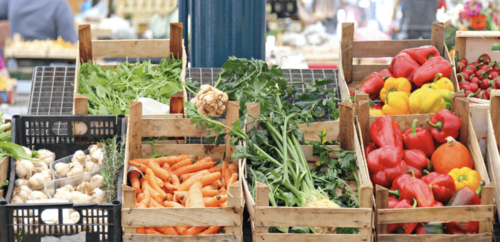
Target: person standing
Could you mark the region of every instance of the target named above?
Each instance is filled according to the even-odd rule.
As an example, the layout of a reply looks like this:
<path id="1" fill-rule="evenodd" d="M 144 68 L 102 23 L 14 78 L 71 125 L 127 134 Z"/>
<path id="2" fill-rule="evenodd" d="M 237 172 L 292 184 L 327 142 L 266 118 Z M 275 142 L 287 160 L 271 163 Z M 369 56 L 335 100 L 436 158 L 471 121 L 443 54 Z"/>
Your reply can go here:
<path id="1" fill-rule="evenodd" d="M 78 40 L 75 29 L 72 12 L 66 0 L 0 0 L 0 20 L 8 20 L 10 24 L 10 33 L 12 38 L 14 33 L 20 33 L 24 40 L 44 40 L 49 39 L 56 40 L 59 35 L 65 40 L 75 44 Z"/>
<path id="2" fill-rule="evenodd" d="M 432 23 L 436 21 L 436 17 L 437 7 L 440 1 L 441 0 L 396 0 L 393 15 L 393 22 L 396 18 L 397 8 L 401 5 L 401 10 L 403 14 L 400 25 L 400 39 L 417 39 L 421 38 L 426 39 L 430 39 L 432 30 Z"/>

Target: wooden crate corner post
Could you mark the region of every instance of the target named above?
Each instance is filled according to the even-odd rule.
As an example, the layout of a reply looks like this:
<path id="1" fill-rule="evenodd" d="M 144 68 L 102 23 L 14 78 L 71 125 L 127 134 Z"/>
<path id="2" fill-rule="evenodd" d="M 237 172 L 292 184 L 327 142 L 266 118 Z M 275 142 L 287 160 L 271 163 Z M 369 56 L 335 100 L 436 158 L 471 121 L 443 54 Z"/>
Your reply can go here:
<path id="1" fill-rule="evenodd" d="M 339 132 L 340 143 L 341 149 L 345 150 L 354 151 L 354 141 L 355 137 L 354 128 L 354 116 L 353 105 L 349 102 L 343 102 L 339 104 L 339 111 L 340 115 L 339 124 L 340 127 Z"/>
<path id="2" fill-rule="evenodd" d="M 443 53 L 445 52 L 444 37 L 445 30 L 444 23 L 438 22 L 434 22 L 432 25 L 431 41 L 431 45 L 435 46 L 437 50 L 438 50 L 441 56 L 450 55 L 447 53 Z"/>
<path id="3" fill-rule="evenodd" d="M 258 210 L 257 211 L 257 207 L 265 207 L 269 206 L 269 188 L 268 186 L 264 184 L 259 182 L 255 182 L 255 205 L 254 209 L 255 213 L 253 214 L 255 215 L 253 219 L 256 220 L 256 217 L 260 216 L 259 212 L 263 212 Z M 265 227 L 260 225 L 259 223 L 255 223 L 255 228 L 253 234 L 253 236 L 259 236 L 256 234 L 264 233 L 268 233 L 269 227 Z"/>
<path id="4" fill-rule="evenodd" d="M 352 74 L 353 66 L 353 51 L 354 29 L 354 23 L 350 22 L 351 23 L 342 23 L 342 31 L 341 48 L 340 52 L 341 56 L 343 72 L 346 84 L 350 84 L 353 80 L 351 79 L 353 78 Z"/>
<path id="5" fill-rule="evenodd" d="M 182 36 L 183 28 L 183 23 L 170 23 L 170 50 L 174 57 L 178 59 L 183 59 L 183 40 Z"/>
<path id="6" fill-rule="evenodd" d="M 496 137 L 495 137 L 498 148 L 500 148 L 499 143 L 500 145 L 500 110 L 499 112 L 500 104 L 500 90 L 492 90 L 491 95 L 490 102 L 491 100 L 490 109 L 490 113 L 493 127 L 493 131 L 495 132 Z"/>

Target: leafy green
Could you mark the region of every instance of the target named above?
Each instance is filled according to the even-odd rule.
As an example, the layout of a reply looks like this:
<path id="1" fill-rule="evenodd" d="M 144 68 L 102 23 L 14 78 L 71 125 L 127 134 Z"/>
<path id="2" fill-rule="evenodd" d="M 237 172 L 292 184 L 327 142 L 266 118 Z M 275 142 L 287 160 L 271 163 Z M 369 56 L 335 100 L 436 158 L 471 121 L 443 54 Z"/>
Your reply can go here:
<path id="1" fill-rule="evenodd" d="M 78 92 L 88 98 L 89 108 L 89 114 L 99 115 L 108 114 L 128 114 L 129 110 L 129 102 L 134 101 L 141 97 L 153 99 L 162 103 L 169 104 L 171 96 L 182 91 L 182 82 L 180 77 L 182 70 L 182 61 L 174 58 L 163 58 L 155 69 L 150 61 L 145 61 L 141 64 L 139 61 L 132 65 L 127 62 L 123 63 L 117 65 L 116 69 L 102 69 L 99 65 L 90 62 L 82 64 L 79 71 Z"/>

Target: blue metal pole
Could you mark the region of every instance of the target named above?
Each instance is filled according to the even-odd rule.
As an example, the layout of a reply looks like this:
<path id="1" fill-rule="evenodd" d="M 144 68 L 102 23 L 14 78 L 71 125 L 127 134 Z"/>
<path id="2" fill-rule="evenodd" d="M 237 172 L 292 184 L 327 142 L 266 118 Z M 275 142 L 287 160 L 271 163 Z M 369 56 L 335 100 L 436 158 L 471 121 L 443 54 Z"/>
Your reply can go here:
<path id="1" fill-rule="evenodd" d="M 191 58 L 192 67 L 220 68 L 227 60 L 229 56 L 235 56 L 241 58 L 246 58 L 265 59 L 265 0 L 192 0 L 191 11 L 192 23 L 191 30 Z"/>
<path id="2" fill-rule="evenodd" d="M 178 0 L 179 14 L 179 22 L 183 22 L 183 33 L 184 45 L 188 54 L 188 58 L 189 58 L 188 45 L 188 34 L 189 32 L 188 19 L 190 11 L 190 1 L 192 0 Z"/>

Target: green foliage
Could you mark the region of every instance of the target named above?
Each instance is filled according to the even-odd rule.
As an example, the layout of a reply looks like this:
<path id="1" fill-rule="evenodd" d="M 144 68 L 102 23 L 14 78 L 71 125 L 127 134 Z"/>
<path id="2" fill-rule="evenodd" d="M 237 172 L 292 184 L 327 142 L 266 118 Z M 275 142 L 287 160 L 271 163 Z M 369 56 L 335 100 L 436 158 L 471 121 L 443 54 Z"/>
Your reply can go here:
<path id="1" fill-rule="evenodd" d="M 102 190 L 105 191 L 105 202 L 109 203 L 116 199 L 117 183 L 119 173 L 124 161 L 125 155 L 125 137 L 120 137 L 122 138 L 121 143 L 118 139 L 118 136 L 114 136 L 113 138 L 105 140 L 102 144 L 102 147 L 104 151 L 104 165 L 100 171 L 100 173 L 104 179 L 103 185 L 104 185 Z"/>
<path id="2" fill-rule="evenodd" d="M 127 62 L 123 63 L 117 65 L 116 69 L 103 69 L 97 64 L 89 62 L 81 65 L 79 73 L 78 92 L 88 98 L 89 106 L 89 114 L 99 115 L 108 114 L 129 114 L 129 102 L 136 101 L 139 97 L 150 98 L 163 103 L 168 104 L 171 96 L 182 91 L 182 82 L 180 78 L 182 70 L 182 60 L 165 58 L 160 61 L 158 66 L 154 68 L 150 61 L 138 62 L 132 65 Z"/>

